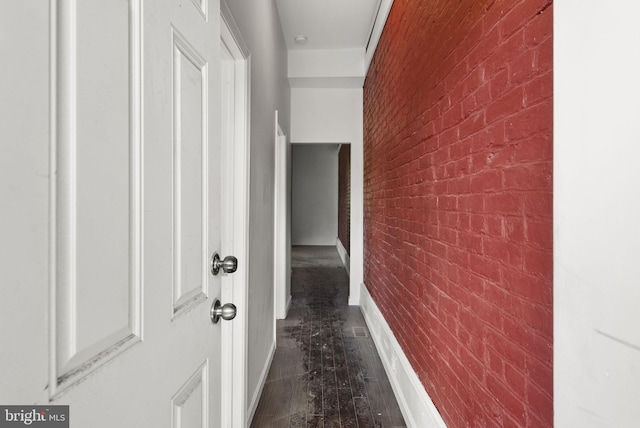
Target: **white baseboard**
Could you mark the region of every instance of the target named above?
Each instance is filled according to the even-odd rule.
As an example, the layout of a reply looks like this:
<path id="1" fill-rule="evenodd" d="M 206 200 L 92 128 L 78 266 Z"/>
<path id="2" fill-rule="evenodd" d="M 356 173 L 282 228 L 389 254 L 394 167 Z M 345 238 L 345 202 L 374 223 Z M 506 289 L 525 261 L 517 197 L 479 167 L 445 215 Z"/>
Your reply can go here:
<path id="1" fill-rule="evenodd" d="M 281 312 L 280 313 L 277 309 L 276 312 L 276 320 L 279 320 L 286 319 L 288 315 L 288 312 L 290 308 L 292 300 L 292 296 L 290 293 L 287 298 L 287 302 L 283 311 Z M 275 324 L 274 326 L 274 331 L 275 329 Z"/>
<path id="2" fill-rule="evenodd" d="M 444 421 L 420 381 L 379 309 L 366 288 L 362 283 L 360 297 L 360 307 L 385 369 L 390 381 L 397 400 L 408 427 L 423 428 L 446 428 Z"/>
<path id="3" fill-rule="evenodd" d="M 341 242 L 339 238 L 337 238 L 336 241 L 336 247 L 341 259 L 344 266 L 348 274 L 350 274 L 350 257 L 345 248 Z"/>
<path id="4" fill-rule="evenodd" d="M 269 352 L 269 355 L 264 366 L 257 386 L 250 403 L 247 414 L 248 414 L 247 422 L 246 426 L 248 427 L 251 426 L 262 393 L 265 385 L 270 368 L 272 364 L 276 349 L 276 345 L 275 341 L 274 341 Z"/>

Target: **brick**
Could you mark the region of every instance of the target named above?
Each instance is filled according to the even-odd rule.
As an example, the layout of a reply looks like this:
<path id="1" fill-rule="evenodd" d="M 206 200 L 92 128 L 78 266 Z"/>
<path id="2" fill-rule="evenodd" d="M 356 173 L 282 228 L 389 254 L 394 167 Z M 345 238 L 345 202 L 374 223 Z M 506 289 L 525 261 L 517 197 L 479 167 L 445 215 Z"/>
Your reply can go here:
<path id="1" fill-rule="evenodd" d="M 500 358 L 502 360 L 516 367 L 523 367 L 525 359 L 526 353 L 522 348 L 509 340 L 500 333 L 494 332 L 493 330 L 489 330 L 490 332 L 487 338 L 489 349 L 494 351 Z"/>
<path id="2" fill-rule="evenodd" d="M 480 65 L 470 70 L 464 80 L 464 90 L 463 94 L 465 99 L 476 92 L 478 89 L 486 84 L 485 71 L 484 66 Z"/>
<path id="3" fill-rule="evenodd" d="M 522 212 L 524 203 L 522 198 L 519 194 L 511 192 L 500 192 L 502 193 L 487 195 L 485 198 L 485 213 L 504 214 L 518 214 Z"/>
<path id="4" fill-rule="evenodd" d="M 458 198 L 459 206 L 459 210 L 467 212 L 479 213 L 484 212 L 484 196 L 472 194 L 467 196 L 462 196 Z"/>
<path id="5" fill-rule="evenodd" d="M 503 409 L 511 418 L 515 419 L 517 426 L 526 426 L 526 414 L 524 405 L 506 386 L 503 382 L 492 376 L 488 376 L 487 379 L 487 384 L 488 388 L 498 399 L 501 404 Z"/>
<path id="6" fill-rule="evenodd" d="M 503 170 L 505 184 L 505 188 L 525 190 L 543 190 L 552 188 L 552 165 L 546 162 L 544 163 L 521 164 L 508 167 Z"/>
<path id="7" fill-rule="evenodd" d="M 528 137 L 537 133 L 545 132 L 550 133 L 553 116 L 552 106 L 548 103 L 540 105 L 537 105 L 523 110 L 516 115 L 511 117 L 506 121 L 505 132 L 507 139 L 511 141 L 516 141 Z"/>
<path id="8" fill-rule="evenodd" d="M 543 74 L 539 75 L 525 84 L 524 88 L 525 94 L 525 106 L 530 106 L 552 98 L 553 92 L 553 74 L 551 70 Z"/>
<path id="9" fill-rule="evenodd" d="M 549 0 L 527 0 L 516 3 L 515 7 L 500 20 L 500 24 L 501 34 L 503 38 L 509 37 L 514 32 L 519 30 L 527 25 L 527 23 L 535 19 L 541 11 L 547 7 Z"/>
<path id="10" fill-rule="evenodd" d="M 502 277 L 501 271 L 501 267 L 499 263 L 478 255 L 470 254 L 470 264 L 472 272 L 473 272 L 483 277 L 497 282 L 501 281 Z"/>
<path id="11" fill-rule="evenodd" d="M 522 53 L 511 61 L 508 65 L 509 79 L 511 85 L 518 86 L 535 77 L 538 73 L 538 58 L 537 51 L 529 50 Z"/>
<path id="12" fill-rule="evenodd" d="M 539 221 L 528 219 L 526 222 L 526 228 L 527 242 L 534 247 L 545 250 L 552 250 L 553 244 L 553 228 L 551 219 Z"/>
<path id="13" fill-rule="evenodd" d="M 521 244 L 525 242 L 525 229 L 523 220 L 519 217 L 506 217 L 503 222 L 504 226 L 505 233 L 505 237 L 510 243 L 514 243 Z"/>
<path id="14" fill-rule="evenodd" d="M 364 280 L 448 426 L 549 426 L 553 418 L 552 398 L 553 378 L 552 364 L 553 310 L 552 303 L 553 121 L 552 6 L 548 0 L 437 0 L 394 4 L 365 83 L 364 92 L 365 267 Z M 404 267 L 392 270 L 393 262 L 404 259 Z"/>
<path id="15" fill-rule="evenodd" d="M 527 326 L 539 334 L 549 337 L 551 337 L 553 332 L 553 317 L 550 309 L 542 305 L 530 302 L 527 302 L 521 306 L 520 313 L 522 319 Z"/>
<path id="16" fill-rule="evenodd" d="M 513 269 L 505 269 L 503 273 L 505 281 L 505 287 L 512 293 L 530 302 L 537 303 L 543 305 L 547 303 L 548 295 L 548 291 L 545 285 L 536 277 L 528 273 Z"/>
<path id="17" fill-rule="evenodd" d="M 482 246 L 483 252 L 481 253 L 490 258 L 495 259 L 500 261 L 507 260 L 509 256 L 509 248 L 507 243 L 501 239 L 496 239 L 492 237 L 484 237 L 482 240 Z"/>
<path id="18" fill-rule="evenodd" d="M 553 38 L 548 38 L 542 42 L 536 51 L 537 55 L 537 65 L 540 72 L 546 72 L 552 70 L 553 62 Z"/>
<path id="19" fill-rule="evenodd" d="M 486 215 L 485 218 L 485 228 L 484 230 L 487 235 L 494 236 L 498 236 L 505 237 L 504 221 L 504 217 L 500 215 Z"/>
<path id="20" fill-rule="evenodd" d="M 482 173 L 476 174 L 471 177 L 471 191 L 474 193 L 484 193 L 484 192 L 500 190 L 502 189 L 502 171 L 483 171 Z M 478 159 L 484 158 L 484 162 L 486 162 L 486 156 L 479 156 Z"/>
<path id="21" fill-rule="evenodd" d="M 450 182 L 450 188 L 453 193 L 458 194 L 467 194 L 471 192 L 471 181 L 470 177 L 462 177 L 464 178 L 455 179 Z M 457 168 L 459 170 L 461 169 Z"/>
<path id="22" fill-rule="evenodd" d="M 485 115 L 484 111 L 478 111 L 465 119 L 460 123 L 459 130 L 459 138 L 463 139 L 472 134 L 478 133 L 485 128 Z"/>
<path id="23" fill-rule="evenodd" d="M 527 390 L 527 398 L 528 396 L 527 404 L 532 408 L 532 413 L 539 417 L 549 426 L 553 426 L 553 400 L 552 395 L 542 391 L 541 389 L 534 384 L 530 383 L 529 382 Z"/>
<path id="24" fill-rule="evenodd" d="M 539 250 L 526 248 L 523 253 L 524 261 L 524 268 L 526 272 L 547 279 L 551 279 L 552 275 L 553 255 L 551 251 L 545 250 Z"/>
<path id="25" fill-rule="evenodd" d="M 551 37 L 553 32 L 553 20 L 552 5 L 541 13 L 538 13 L 535 18 L 529 21 L 525 27 L 524 31 L 524 40 L 528 47 L 529 46 L 534 47 L 538 45 L 543 41 Z"/>
<path id="26" fill-rule="evenodd" d="M 505 364 L 505 380 L 507 385 L 511 391 L 513 391 L 516 396 L 524 396 L 526 392 L 526 375 L 509 364 Z"/>
<path id="27" fill-rule="evenodd" d="M 500 63 L 503 67 L 492 76 L 489 82 L 490 95 L 490 99 L 486 101 L 496 100 L 501 98 L 508 92 L 519 88 L 514 88 L 510 85 L 509 80 L 509 74 L 507 69 L 506 64 Z M 491 119 L 488 119 L 489 123 L 491 122 Z M 511 108 L 508 105 L 507 108 Z"/>
<path id="28" fill-rule="evenodd" d="M 525 212 L 527 216 L 539 216 L 551 218 L 553 209 L 553 196 L 550 189 L 546 190 L 527 192 L 524 196 Z"/>
<path id="29" fill-rule="evenodd" d="M 486 108 L 486 117 L 487 123 L 492 123 L 500 119 L 512 116 L 522 110 L 524 99 L 524 91 L 522 87 L 517 87 L 504 95 L 504 96 L 493 102 Z"/>
<path id="30" fill-rule="evenodd" d="M 537 134 L 517 142 L 513 147 L 513 161 L 517 164 L 531 163 L 544 161 L 548 162 L 552 155 L 553 147 L 551 137 L 545 134 Z"/>
<path id="31" fill-rule="evenodd" d="M 551 362 L 543 362 L 534 357 L 528 357 L 526 361 L 526 372 L 528 381 L 534 383 L 540 391 L 545 391 L 552 394 L 553 388 L 553 372 Z M 549 341 L 551 342 L 550 334 L 549 336 Z"/>
<path id="32" fill-rule="evenodd" d="M 508 246 L 508 266 L 518 269 L 523 269 L 523 250 L 522 246 L 518 244 L 514 244 L 510 243 Z M 505 265 L 507 264 L 505 261 Z"/>
<path id="33" fill-rule="evenodd" d="M 460 233 L 459 236 L 459 242 L 462 248 L 464 248 L 466 251 L 478 254 L 483 254 L 483 240 L 481 236 L 477 234 L 473 233 Z"/>
<path id="34" fill-rule="evenodd" d="M 450 128 L 460 122 L 463 118 L 463 110 L 461 104 L 456 104 L 447 110 L 442 116 L 442 128 L 446 129 Z"/>
<path id="35" fill-rule="evenodd" d="M 502 320 L 502 331 L 506 337 L 514 343 L 520 343 L 529 336 L 529 330 L 526 326 L 521 323 L 519 319 L 515 319 L 508 315 L 505 315 Z"/>
<path id="36" fill-rule="evenodd" d="M 483 29 L 484 36 L 471 50 L 467 56 L 468 63 L 472 69 L 475 64 L 483 64 L 484 60 L 494 51 L 495 47 L 499 45 L 500 41 L 500 37 L 499 30 L 496 28 L 491 31 L 487 32 L 487 30 Z M 484 77 L 488 77 L 486 73 Z"/>
<path id="37" fill-rule="evenodd" d="M 483 215 L 471 214 L 470 217 L 470 230 L 478 233 L 482 232 L 485 228 L 485 220 Z M 481 203 L 479 211 L 483 211 L 483 198 L 479 197 Z M 461 202 L 462 204 L 462 197 Z"/>
<path id="38" fill-rule="evenodd" d="M 483 382 L 485 378 L 486 372 L 485 368 L 481 360 L 477 358 L 476 353 L 475 355 L 468 350 L 469 346 L 466 346 L 461 349 L 461 359 L 462 363 L 466 368 L 467 372 L 472 376 L 479 382 Z"/>

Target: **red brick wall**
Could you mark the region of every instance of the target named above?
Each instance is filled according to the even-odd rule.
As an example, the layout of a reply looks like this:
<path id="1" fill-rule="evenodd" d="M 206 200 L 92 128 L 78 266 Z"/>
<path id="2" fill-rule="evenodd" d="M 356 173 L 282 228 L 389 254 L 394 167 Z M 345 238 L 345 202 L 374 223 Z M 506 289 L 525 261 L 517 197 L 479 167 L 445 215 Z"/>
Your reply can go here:
<path id="1" fill-rule="evenodd" d="M 448 426 L 551 426 L 553 422 L 552 343 L 552 0 L 396 0 L 365 82 L 364 94 L 365 246 L 365 283 Z"/>
<path id="2" fill-rule="evenodd" d="M 351 167 L 351 158 L 350 145 L 344 143 L 339 150 L 339 168 L 338 191 L 338 237 L 348 254 L 350 254 L 350 214 L 351 196 L 350 185 L 351 177 L 350 173 Z"/>

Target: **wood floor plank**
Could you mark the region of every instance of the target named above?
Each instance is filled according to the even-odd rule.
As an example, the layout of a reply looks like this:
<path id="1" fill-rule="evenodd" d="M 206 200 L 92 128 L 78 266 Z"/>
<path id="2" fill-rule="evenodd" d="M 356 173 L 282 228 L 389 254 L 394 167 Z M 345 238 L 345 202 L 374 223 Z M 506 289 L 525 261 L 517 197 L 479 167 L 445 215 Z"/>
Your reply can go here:
<path id="1" fill-rule="evenodd" d="M 313 427 L 318 428 L 392 428 L 405 426 L 400 410 L 371 337 L 354 337 L 353 327 L 363 327 L 366 331 L 366 323 L 358 307 L 348 306 L 348 277 L 334 248 L 314 247 L 295 251 L 310 251 L 296 257 L 302 265 L 292 264 L 292 303 L 286 320 L 277 320 L 276 337 L 277 348 L 251 428 Z M 317 258 L 312 251 L 320 251 Z"/>
<path id="2" fill-rule="evenodd" d="M 378 382 L 385 404 L 387 408 L 392 426 L 396 427 L 400 427 L 405 426 L 405 424 L 403 416 L 394 394 L 391 384 L 389 380 L 385 378 L 385 379 Z"/>
<path id="3" fill-rule="evenodd" d="M 356 414 L 359 428 L 375 428 L 374 422 L 368 397 L 354 397 L 354 405 L 356 410 Z"/>
<path id="4" fill-rule="evenodd" d="M 350 427 L 357 428 L 357 416 L 355 410 L 355 406 L 353 401 L 353 397 L 350 389 L 344 389 L 340 388 L 338 391 L 338 411 L 339 411 L 341 427 Z"/>

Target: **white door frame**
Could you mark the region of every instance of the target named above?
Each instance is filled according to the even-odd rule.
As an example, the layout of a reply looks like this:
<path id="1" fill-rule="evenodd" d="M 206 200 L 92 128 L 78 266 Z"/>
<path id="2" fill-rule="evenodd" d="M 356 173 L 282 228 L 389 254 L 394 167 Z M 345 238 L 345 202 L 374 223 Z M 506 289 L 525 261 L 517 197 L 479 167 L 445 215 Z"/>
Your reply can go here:
<path id="1" fill-rule="evenodd" d="M 249 211 L 249 169 L 250 153 L 249 138 L 250 108 L 250 53 L 228 6 L 223 0 L 221 4 L 221 43 L 225 45 L 233 57 L 234 63 L 234 109 L 229 113 L 233 118 L 233 145 L 228 147 L 222 142 L 222 155 L 228 154 L 233 170 L 231 188 L 221 193 L 228 200 L 233 200 L 233 204 L 228 204 L 223 214 L 227 219 L 232 219 L 233 227 L 226 231 L 231 234 L 232 247 L 222 248 L 222 252 L 235 255 L 238 260 L 238 271 L 222 282 L 222 302 L 232 302 L 239 308 L 235 320 L 223 324 L 222 344 L 231 347 L 222 351 L 222 378 L 223 404 L 222 426 L 238 428 L 246 426 L 247 416 L 246 395 L 247 383 L 248 315 L 249 253 L 248 249 Z M 232 386 L 232 393 L 225 397 L 224 391 L 228 386 Z M 223 229 L 223 247 L 225 242 Z"/>
<path id="2" fill-rule="evenodd" d="M 275 181 L 274 204 L 274 297 L 276 319 L 285 319 L 291 302 L 290 269 L 290 253 L 291 243 L 289 226 L 290 222 L 290 148 L 285 135 L 279 123 L 278 111 L 275 111 Z"/>

